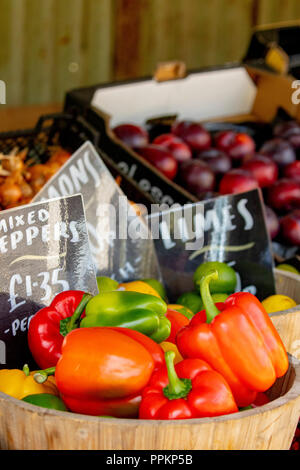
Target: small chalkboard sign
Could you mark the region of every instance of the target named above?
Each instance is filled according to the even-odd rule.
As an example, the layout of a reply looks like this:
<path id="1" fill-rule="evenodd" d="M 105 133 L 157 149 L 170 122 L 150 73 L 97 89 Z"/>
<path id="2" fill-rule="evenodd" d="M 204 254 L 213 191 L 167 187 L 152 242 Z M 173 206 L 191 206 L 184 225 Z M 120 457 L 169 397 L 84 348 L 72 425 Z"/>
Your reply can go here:
<path id="1" fill-rule="evenodd" d="M 154 239 L 159 262 L 169 298 L 173 303 L 184 292 L 193 291 L 193 273 L 200 264 L 206 261 L 217 261 L 226 262 L 234 268 L 238 275 L 238 281 L 237 290 L 247 290 L 262 299 L 275 293 L 275 284 L 273 270 L 273 260 L 270 246 L 270 241 L 265 223 L 261 195 L 257 189 L 246 193 L 219 197 L 209 200 L 163 211 L 148 216 L 148 222 Z"/>
<path id="2" fill-rule="evenodd" d="M 81 195 L 75 195 L 71 197 L 55 199 L 40 203 L 36 203 L 0 212 L 0 258 L 1 262 L 0 291 L 0 368 L 22 367 L 26 363 L 32 364 L 32 360 L 27 344 L 27 331 L 32 316 L 41 308 L 50 304 L 54 297 L 59 293 L 66 290 L 83 290 L 94 294 L 98 292 L 95 273 L 90 251 L 83 203 Z"/>
<path id="3" fill-rule="evenodd" d="M 151 277 L 160 278 L 160 273 L 153 243 L 151 236 L 147 235 L 148 229 L 147 224 L 142 217 L 138 217 L 134 211 L 134 207 L 128 200 L 112 176 L 94 147 L 90 142 L 86 142 L 73 154 L 56 175 L 54 175 L 33 200 L 39 201 L 55 197 L 70 195 L 81 192 L 84 201 L 91 252 L 96 269 L 97 275 L 113 277 L 121 282 L 134 279 Z M 134 224 L 138 224 L 143 236 L 131 236 L 129 230 Z"/>

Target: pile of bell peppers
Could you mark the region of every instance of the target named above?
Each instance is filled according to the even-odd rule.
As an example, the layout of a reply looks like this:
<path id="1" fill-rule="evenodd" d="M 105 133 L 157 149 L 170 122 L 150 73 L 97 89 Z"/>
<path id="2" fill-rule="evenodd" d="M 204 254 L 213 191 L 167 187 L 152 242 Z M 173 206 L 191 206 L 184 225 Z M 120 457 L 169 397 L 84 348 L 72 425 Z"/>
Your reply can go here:
<path id="1" fill-rule="evenodd" d="M 233 269 L 224 263 L 208 262 L 199 266 L 194 275 L 195 290 L 182 296 L 173 304 L 169 304 L 165 290 L 157 280 L 147 279 L 121 284 L 109 278 L 98 278 L 99 295 L 94 296 L 82 291 L 67 291 L 57 295 L 49 307 L 41 309 L 31 320 L 28 332 L 28 344 L 33 357 L 40 370 L 29 373 L 26 368 L 22 371 L 0 371 L 0 391 L 4 392 L 35 405 L 90 415 L 123 418 L 158 419 L 183 419 L 215 416 L 233 413 L 245 408 L 258 406 L 268 400 L 264 393 L 287 371 L 288 365 L 287 353 L 277 332 L 263 306 L 255 296 L 245 292 L 233 293 L 236 286 L 236 275 Z M 36 384 L 23 393 L 23 382 L 29 378 Z M 7 386 L 11 379 L 21 383 L 16 388 Z M 52 384 L 56 389 L 48 390 Z"/>

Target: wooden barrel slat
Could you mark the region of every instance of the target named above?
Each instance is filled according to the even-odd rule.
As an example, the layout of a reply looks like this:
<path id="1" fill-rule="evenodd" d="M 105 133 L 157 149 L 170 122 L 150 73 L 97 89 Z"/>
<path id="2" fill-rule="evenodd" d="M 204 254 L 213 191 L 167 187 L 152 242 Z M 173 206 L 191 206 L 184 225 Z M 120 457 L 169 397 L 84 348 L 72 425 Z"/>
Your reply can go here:
<path id="1" fill-rule="evenodd" d="M 276 269 L 275 268 L 276 292 L 279 294 L 287 295 L 295 300 L 298 305 L 292 309 L 272 314 L 270 316 L 274 325 L 279 333 L 282 340 L 288 352 L 300 360 L 300 276 L 293 273 L 281 271 Z"/>

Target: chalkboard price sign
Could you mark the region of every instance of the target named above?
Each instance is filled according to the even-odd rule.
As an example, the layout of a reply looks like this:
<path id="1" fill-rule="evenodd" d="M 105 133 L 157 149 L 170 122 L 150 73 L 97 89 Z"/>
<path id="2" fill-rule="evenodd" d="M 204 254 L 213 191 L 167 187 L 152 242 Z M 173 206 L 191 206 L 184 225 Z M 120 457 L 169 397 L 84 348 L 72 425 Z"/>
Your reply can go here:
<path id="1" fill-rule="evenodd" d="M 163 277 L 170 298 L 174 303 L 180 294 L 194 289 L 193 282 L 193 273 L 200 264 L 206 261 L 217 261 L 226 262 L 234 268 L 238 276 L 237 290 L 247 290 L 262 299 L 275 293 L 275 284 L 273 272 L 273 260 L 270 241 L 265 223 L 261 195 L 257 189 L 246 193 L 218 197 L 213 199 L 156 213 L 148 217 L 148 221 L 155 243 L 157 254 Z"/>
<path id="2" fill-rule="evenodd" d="M 71 289 L 88 291 L 94 294 L 98 293 L 95 272 L 90 253 L 83 203 L 81 195 L 51 200 L 42 203 L 32 204 L 9 210 L 0 213 L 0 254 L 1 266 L 0 289 L 0 368 L 21 367 L 27 362 L 31 363 L 31 357 L 27 347 L 27 331 L 31 318 L 41 307 L 49 305 L 55 296 L 60 292 Z"/>
<path id="3" fill-rule="evenodd" d="M 138 218 L 133 212 L 132 206 L 112 176 L 94 147 L 90 142 L 85 142 L 72 156 L 56 174 L 48 182 L 36 196 L 34 201 L 39 201 L 55 197 L 81 193 L 83 197 L 86 214 L 87 224 L 91 251 L 97 275 L 113 277 L 121 282 L 131 280 L 135 278 L 160 277 L 160 273 L 153 242 L 150 236 L 142 238 L 133 238 L 128 235 L 128 228 L 133 220 Z M 147 223 L 142 218 L 138 217 L 144 231 L 148 231 Z"/>

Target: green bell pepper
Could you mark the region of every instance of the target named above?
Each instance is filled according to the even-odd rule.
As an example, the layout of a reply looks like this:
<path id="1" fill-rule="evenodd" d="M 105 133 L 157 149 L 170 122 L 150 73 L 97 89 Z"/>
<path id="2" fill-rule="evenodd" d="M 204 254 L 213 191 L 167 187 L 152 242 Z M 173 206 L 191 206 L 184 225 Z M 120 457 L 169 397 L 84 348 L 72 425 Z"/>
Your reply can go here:
<path id="1" fill-rule="evenodd" d="M 37 394 L 29 395 L 23 398 L 22 401 L 41 407 L 45 408 L 58 410 L 61 411 L 68 411 L 63 401 L 58 397 L 51 394 L 45 393 L 43 394 Z"/>
<path id="2" fill-rule="evenodd" d="M 225 302 L 225 301 L 229 296 L 228 294 L 222 293 L 216 293 L 212 295 L 213 302 L 216 304 L 217 303 L 221 303 Z"/>
<path id="3" fill-rule="evenodd" d="M 116 417 L 107 415 L 101 415 L 97 417 L 102 418 L 118 419 Z"/>
<path id="4" fill-rule="evenodd" d="M 177 303 L 184 306 L 188 308 L 195 314 L 199 312 L 204 309 L 204 306 L 200 295 L 195 292 L 188 292 L 183 294 L 177 299 Z M 214 303 L 225 302 L 228 296 L 228 294 L 222 293 L 216 293 L 211 296 L 214 302 Z"/>
<path id="5" fill-rule="evenodd" d="M 119 284 L 118 282 L 106 276 L 100 276 L 102 277 L 97 277 L 97 283 L 99 292 L 105 292 L 112 291 L 117 289 Z"/>
<path id="6" fill-rule="evenodd" d="M 171 323 L 166 317 L 167 305 L 161 298 L 146 294 L 129 291 L 112 291 L 110 292 L 102 292 L 91 299 L 87 305 L 85 311 L 85 317 L 81 320 L 80 327 L 93 327 L 97 326 L 118 327 L 123 327 L 139 331 L 159 343 L 165 340 L 169 337 L 171 329 Z"/>
<path id="7" fill-rule="evenodd" d="M 180 305 L 182 305 L 190 310 L 195 314 L 202 310 L 203 308 L 203 304 L 200 296 L 197 292 L 193 291 L 192 292 L 188 292 L 184 293 L 177 299 L 176 303 Z"/>
<path id="8" fill-rule="evenodd" d="M 199 288 L 201 279 L 205 276 L 211 271 L 218 271 L 218 280 L 213 280 L 210 284 L 210 290 L 211 294 L 218 293 L 222 293 L 231 294 L 234 292 L 237 282 L 237 277 L 235 272 L 233 268 L 229 266 L 225 263 L 216 261 L 212 262 L 206 262 L 200 265 L 196 270 L 194 274 L 194 283 L 196 288 Z"/>

